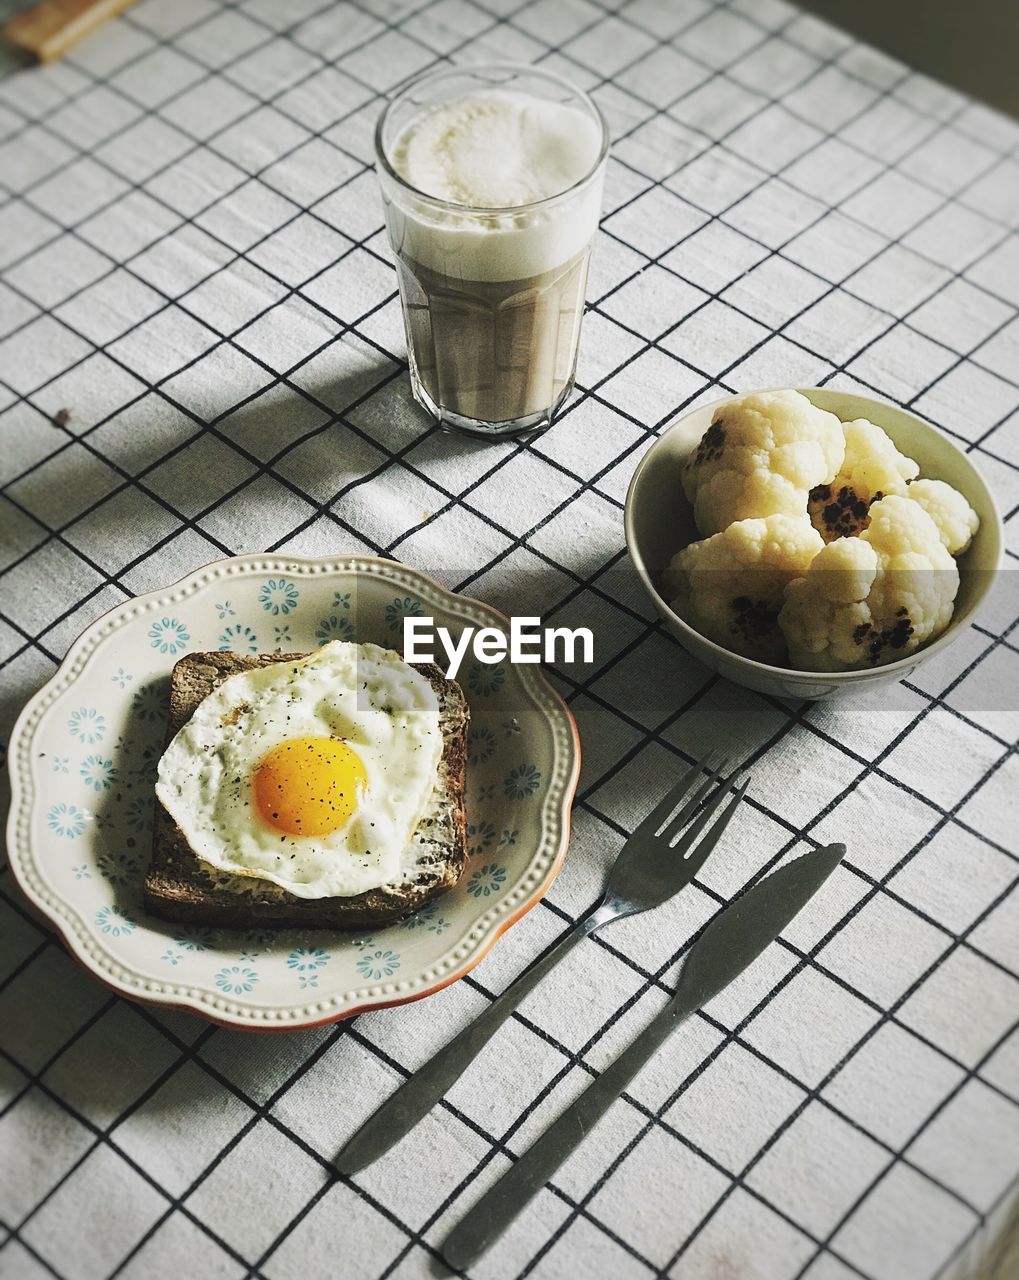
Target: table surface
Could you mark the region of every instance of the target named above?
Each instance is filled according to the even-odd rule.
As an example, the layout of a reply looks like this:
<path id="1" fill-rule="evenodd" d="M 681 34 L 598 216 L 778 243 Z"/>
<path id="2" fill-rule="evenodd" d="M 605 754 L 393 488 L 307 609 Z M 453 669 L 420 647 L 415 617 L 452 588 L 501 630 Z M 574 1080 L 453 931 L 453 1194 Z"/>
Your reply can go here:
<path id="1" fill-rule="evenodd" d="M 733 688 L 696 666 L 655 624 L 623 562 L 621 516 L 628 476 L 661 427 L 683 407 L 742 388 L 822 383 L 876 394 L 917 409 L 972 452 L 1008 517 L 1019 511 L 1019 126 L 777 0 L 389 0 L 385 3 L 145 0 L 47 69 L 12 69 L 0 82 L 0 409 L 3 542 L 0 703 L 4 731 L 82 628 L 114 604 L 234 551 L 380 552 L 442 575 L 493 603 L 597 630 L 595 666 L 555 674 L 577 717 L 586 751 L 570 858 L 552 892 L 465 981 L 422 1003 L 302 1034 L 257 1039 L 110 997 L 33 918 L 5 870 L 0 876 L 0 1269 L 2 1277 L 425 1277 L 442 1273 L 435 1247 L 468 1204 L 663 1004 L 692 933 L 765 864 L 834 838 L 851 850 L 828 890 L 750 972 L 677 1035 L 474 1275 L 481 1277 L 692 1277 L 707 1280 L 927 1280 L 958 1259 L 1019 1172 L 1019 923 L 1016 518 L 1008 521 L 1008 569 L 980 626 L 894 691 L 853 704 L 788 707 Z M 466 442 L 439 434 L 409 397 L 401 319 L 372 169 L 371 133 L 384 97 L 401 79 L 444 61 L 510 59 L 556 68 L 592 91 L 615 132 L 575 394 L 557 426 L 530 446 Z M 335 1176 L 329 1161 L 359 1118 L 595 901 L 604 869 L 677 761 L 718 741 L 754 765 L 754 795 L 729 846 L 674 903 L 583 943 L 431 1118 L 391 1158 L 351 1180 Z"/>

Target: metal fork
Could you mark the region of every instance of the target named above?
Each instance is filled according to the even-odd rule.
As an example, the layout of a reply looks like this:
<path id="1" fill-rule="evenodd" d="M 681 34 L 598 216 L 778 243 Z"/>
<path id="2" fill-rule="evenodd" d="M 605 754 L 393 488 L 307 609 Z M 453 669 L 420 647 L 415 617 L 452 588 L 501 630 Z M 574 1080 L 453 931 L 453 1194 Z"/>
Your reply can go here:
<path id="1" fill-rule="evenodd" d="M 454 1037 L 390 1096 L 351 1138 L 335 1160 L 339 1172 L 352 1175 L 384 1154 L 409 1132 L 448 1091 L 499 1028 L 552 968 L 583 940 L 609 922 L 660 906 L 689 883 L 716 845 L 748 787 L 749 777 L 736 786 L 735 773 L 724 780 L 725 760 L 715 764 L 712 754 L 693 765 L 629 837 L 611 868 L 601 902 L 550 950 L 535 960 L 479 1017 Z M 727 797 L 731 798 L 702 839 L 702 834 Z M 703 769 L 710 768 L 708 776 L 697 785 Z"/>

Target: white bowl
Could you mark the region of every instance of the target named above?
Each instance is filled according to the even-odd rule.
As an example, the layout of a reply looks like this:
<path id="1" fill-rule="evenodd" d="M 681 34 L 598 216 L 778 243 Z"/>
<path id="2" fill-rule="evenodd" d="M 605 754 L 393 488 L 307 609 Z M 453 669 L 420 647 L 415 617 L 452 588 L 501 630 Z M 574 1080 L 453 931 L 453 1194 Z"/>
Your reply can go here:
<path id="1" fill-rule="evenodd" d="M 989 488 L 971 460 L 940 431 L 908 411 L 876 399 L 825 388 L 799 388 L 816 405 L 837 415 L 843 422 L 864 417 L 883 428 L 902 452 L 919 462 L 922 477 L 945 480 L 963 493 L 980 518 L 980 528 L 971 546 L 959 560 L 960 585 L 951 624 L 939 638 L 909 656 L 873 669 L 831 673 L 799 671 L 763 663 L 734 653 L 703 636 L 674 611 L 660 592 L 661 574 L 675 553 L 699 537 L 680 479 L 680 468 L 707 428 L 716 410 L 734 396 L 699 406 L 675 420 L 647 452 L 630 481 L 625 510 L 625 533 L 630 556 L 654 605 L 683 647 L 707 666 L 740 685 L 782 698 L 819 699 L 851 693 L 906 678 L 924 661 L 954 642 L 976 615 L 993 582 L 1002 557 L 1003 531 L 1001 516 Z"/>

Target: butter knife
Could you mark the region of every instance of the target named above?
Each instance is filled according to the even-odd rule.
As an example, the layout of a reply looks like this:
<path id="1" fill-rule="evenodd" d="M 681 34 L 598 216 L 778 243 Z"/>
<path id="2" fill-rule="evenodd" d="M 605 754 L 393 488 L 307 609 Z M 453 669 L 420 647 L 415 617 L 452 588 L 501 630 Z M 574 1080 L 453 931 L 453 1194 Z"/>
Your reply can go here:
<path id="1" fill-rule="evenodd" d="M 803 856 L 771 873 L 714 917 L 690 951 L 683 966 L 675 995 L 635 1041 L 574 1101 L 544 1133 L 473 1206 L 447 1238 L 440 1252 L 453 1269 L 464 1270 L 477 1260 L 505 1230 L 570 1155 L 677 1027 L 742 973 L 781 932 L 835 870 L 845 852 L 844 844 L 833 844 Z"/>

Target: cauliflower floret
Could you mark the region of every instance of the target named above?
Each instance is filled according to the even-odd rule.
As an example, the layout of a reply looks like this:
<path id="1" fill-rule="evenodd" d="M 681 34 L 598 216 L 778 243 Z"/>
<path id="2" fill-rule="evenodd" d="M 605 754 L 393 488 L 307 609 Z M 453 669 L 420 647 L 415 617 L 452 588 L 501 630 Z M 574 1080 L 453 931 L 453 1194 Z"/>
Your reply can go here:
<path id="1" fill-rule="evenodd" d="M 744 396 L 721 407 L 683 469 L 683 488 L 693 507 L 697 526 L 704 537 L 723 531 L 734 521 L 780 514 L 795 517 L 805 514 L 808 494 L 815 487 L 832 480 L 842 463 L 845 448 L 842 425 L 836 416 L 818 408 L 797 391 L 785 390 Z"/>
<path id="2" fill-rule="evenodd" d="M 957 556 L 963 554 L 968 548 L 979 527 L 979 518 L 964 496 L 945 482 L 932 479 L 919 479 L 910 483 L 906 491 L 906 496 L 918 502 L 931 517 L 938 528 L 943 543 L 951 554 Z"/>
<path id="3" fill-rule="evenodd" d="M 676 555 L 664 575 L 665 590 L 672 595 L 673 608 L 703 635 L 735 652 L 769 663 L 786 661 L 785 641 L 776 623 L 787 583 L 805 572 L 824 542 L 803 515 L 794 517 L 779 514 L 733 522 L 722 532 L 688 546 Z"/>
<path id="4" fill-rule="evenodd" d="M 817 486 L 809 495 L 808 510 L 811 520 L 826 542 L 860 533 L 867 527 L 870 503 L 890 494 L 901 495 L 906 492 L 907 483 L 919 474 L 919 464 L 899 452 L 890 438 L 881 428 L 864 418 L 844 424 L 845 456 L 838 473 L 831 482 Z"/>
<path id="5" fill-rule="evenodd" d="M 958 568 L 941 539 L 937 526 L 920 504 L 900 495 L 890 495 L 872 503 L 868 527 L 857 537 L 842 537 L 826 545 L 813 561 L 805 575 L 789 584 L 778 620 L 794 667 L 808 670 L 833 671 L 874 667 L 905 657 L 943 632 L 951 618 L 959 580 Z"/>

